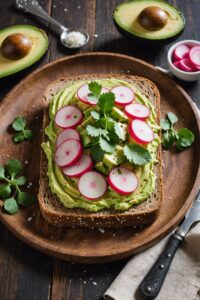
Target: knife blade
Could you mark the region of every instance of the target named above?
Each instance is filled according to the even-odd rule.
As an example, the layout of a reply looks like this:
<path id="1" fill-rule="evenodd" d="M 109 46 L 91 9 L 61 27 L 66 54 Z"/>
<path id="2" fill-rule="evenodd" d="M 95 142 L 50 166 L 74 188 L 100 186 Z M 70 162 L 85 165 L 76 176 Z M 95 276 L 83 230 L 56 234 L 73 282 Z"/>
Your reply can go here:
<path id="1" fill-rule="evenodd" d="M 144 299 L 152 300 L 156 298 L 159 293 L 164 281 L 175 254 L 179 246 L 183 240 L 193 224 L 200 221 L 200 191 L 199 191 L 194 202 L 192 206 L 186 215 L 183 221 L 177 229 L 171 236 L 164 250 L 140 284 L 138 289 L 140 296 Z"/>

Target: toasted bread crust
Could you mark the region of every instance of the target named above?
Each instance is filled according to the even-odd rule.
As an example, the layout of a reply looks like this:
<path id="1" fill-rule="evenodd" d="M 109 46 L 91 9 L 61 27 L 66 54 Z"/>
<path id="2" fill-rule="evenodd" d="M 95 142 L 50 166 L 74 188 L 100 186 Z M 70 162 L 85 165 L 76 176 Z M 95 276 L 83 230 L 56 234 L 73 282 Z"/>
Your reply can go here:
<path id="1" fill-rule="evenodd" d="M 159 145 L 157 154 L 158 164 L 155 165 L 154 170 L 157 176 L 155 192 L 147 200 L 138 205 L 132 207 L 126 211 L 104 210 L 96 213 L 92 213 L 82 209 L 71 209 L 65 208 L 51 191 L 48 184 L 48 179 L 46 174 L 47 168 L 47 160 L 45 154 L 41 150 L 40 175 L 40 185 L 38 197 L 41 211 L 43 216 L 48 223 L 57 226 L 76 227 L 103 228 L 139 227 L 148 225 L 154 221 L 158 213 L 163 197 L 162 163 L 161 156 L 161 146 Z M 112 74 L 110 75 L 98 75 L 94 74 L 92 75 L 85 75 L 73 77 L 69 79 L 60 79 L 50 84 L 45 91 L 43 99 L 44 105 L 43 134 L 43 141 L 45 141 L 45 135 L 44 130 L 49 122 L 48 111 L 49 103 L 53 95 L 54 95 L 63 87 L 68 83 L 72 83 L 82 80 L 107 79 L 115 78 L 127 81 L 135 85 L 138 90 L 152 101 L 156 109 L 157 117 L 157 123 L 160 123 L 160 98 L 159 91 L 153 83 L 147 79 L 141 77 Z"/>

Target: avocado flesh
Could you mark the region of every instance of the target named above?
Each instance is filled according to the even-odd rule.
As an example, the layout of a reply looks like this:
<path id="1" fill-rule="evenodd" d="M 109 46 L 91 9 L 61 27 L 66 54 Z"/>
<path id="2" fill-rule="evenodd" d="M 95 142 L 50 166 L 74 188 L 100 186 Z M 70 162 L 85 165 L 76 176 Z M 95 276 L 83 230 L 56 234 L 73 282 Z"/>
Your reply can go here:
<path id="1" fill-rule="evenodd" d="M 0 45 L 1 45 L 4 39 L 8 36 L 12 34 L 19 33 L 21 33 L 28 37 L 31 41 L 32 42 L 32 46 L 30 52 L 24 58 L 16 60 L 11 60 L 4 57 L 3 57 L 0 52 L 0 78 L 13 74 L 28 67 L 40 59 L 48 49 L 48 38 L 45 33 L 41 30 L 33 26 L 29 25 L 14 25 L 16 26 L 11 26 L 7 28 L 0 30 Z"/>
<path id="2" fill-rule="evenodd" d="M 128 121 L 128 118 L 125 113 L 118 108 L 114 106 L 112 109 L 111 113 L 111 117 L 117 121 L 126 122 Z"/>
<path id="3" fill-rule="evenodd" d="M 149 40 L 164 40 L 175 36 L 179 34 L 183 31 L 185 24 L 185 20 L 183 15 L 177 8 L 170 4 L 166 2 L 159 0 L 153 0 L 155 1 L 147 0 L 135 0 L 123 3 L 116 7 L 113 17 L 115 22 L 117 26 L 120 31 L 124 31 L 124 33 L 129 33 L 134 36 Z M 138 17 L 142 10 L 150 6 L 156 6 L 162 9 L 167 13 L 168 17 L 168 21 L 166 25 L 162 28 L 154 31 L 148 30 L 141 26 L 138 21 Z"/>

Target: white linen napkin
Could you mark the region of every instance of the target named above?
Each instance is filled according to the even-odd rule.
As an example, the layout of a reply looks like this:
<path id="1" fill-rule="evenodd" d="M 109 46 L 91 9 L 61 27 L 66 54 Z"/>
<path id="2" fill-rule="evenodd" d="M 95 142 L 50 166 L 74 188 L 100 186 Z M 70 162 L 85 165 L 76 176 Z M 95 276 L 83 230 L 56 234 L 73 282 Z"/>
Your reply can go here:
<path id="1" fill-rule="evenodd" d="M 189 232 L 182 244 L 177 251 L 161 290 L 156 300 L 200 300 L 200 222 Z M 103 298 L 106 300 L 139 300 L 141 299 L 137 293 L 138 287 L 144 277 L 150 269 L 164 249 L 169 238 L 169 235 L 155 245 L 132 258 L 126 265 L 105 293 Z M 197 109 L 195 102 L 194 104 L 195 109 Z"/>
<path id="2" fill-rule="evenodd" d="M 160 293 L 156 299 L 159 300 L 200 300 L 200 224 L 198 224 L 189 232 L 181 246 L 177 251 L 174 258 Z M 140 297 L 136 293 L 138 286 L 142 280 L 163 250 L 170 236 L 168 236 L 155 245 L 132 258 L 127 264 L 112 284 L 104 294 L 104 300 L 140 300 Z"/>

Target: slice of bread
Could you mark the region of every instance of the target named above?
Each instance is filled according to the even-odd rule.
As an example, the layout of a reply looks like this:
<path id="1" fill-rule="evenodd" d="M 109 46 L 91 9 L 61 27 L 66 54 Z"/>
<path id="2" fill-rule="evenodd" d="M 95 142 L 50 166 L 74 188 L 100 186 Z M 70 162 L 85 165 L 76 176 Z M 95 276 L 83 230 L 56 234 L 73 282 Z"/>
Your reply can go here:
<path id="1" fill-rule="evenodd" d="M 38 198 L 41 211 L 43 216 L 47 222 L 56 226 L 78 227 L 101 228 L 108 228 L 137 227 L 143 227 L 153 222 L 157 215 L 162 201 L 163 195 L 162 167 L 161 154 L 161 147 L 159 146 L 157 154 L 158 163 L 154 167 L 154 171 L 157 176 L 155 191 L 147 200 L 140 204 L 132 207 L 128 211 L 105 210 L 96 213 L 92 213 L 82 209 L 71 209 L 65 208 L 55 195 L 51 191 L 48 183 L 47 170 L 47 160 L 43 151 L 41 151 L 40 176 L 40 184 Z M 43 141 L 47 140 L 46 139 L 44 131 L 49 122 L 49 112 L 48 114 L 49 103 L 54 95 L 67 84 L 79 81 L 80 80 L 88 80 L 116 78 L 130 82 L 131 84 L 151 101 L 156 109 L 157 117 L 157 122 L 159 125 L 160 119 L 160 97 L 159 92 L 155 85 L 150 81 L 142 77 L 121 75 L 114 74 L 116 75 L 87 75 L 79 76 L 68 79 L 61 79 L 50 84 L 46 90 L 43 98 L 45 110 L 44 109 L 43 129 Z"/>

